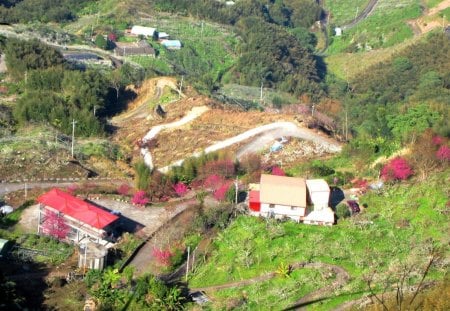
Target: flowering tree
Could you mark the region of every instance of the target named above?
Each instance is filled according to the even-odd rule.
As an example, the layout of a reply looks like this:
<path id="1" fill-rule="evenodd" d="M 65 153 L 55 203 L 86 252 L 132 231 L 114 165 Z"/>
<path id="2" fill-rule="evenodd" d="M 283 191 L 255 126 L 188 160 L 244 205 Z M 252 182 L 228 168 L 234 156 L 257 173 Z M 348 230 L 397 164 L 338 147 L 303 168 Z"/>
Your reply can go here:
<path id="1" fill-rule="evenodd" d="M 164 266 L 169 266 L 171 263 L 171 258 L 173 255 L 173 254 L 168 248 L 166 249 L 162 249 L 155 247 L 153 247 L 152 250 L 152 256 L 154 256 L 159 264 L 163 265 Z"/>
<path id="2" fill-rule="evenodd" d="M 233 161 L 229 160 L 225 159 L 227 160 L 222 160 L 212 161 L 207 163 L 202 167 L 200 169 L 199 175 L 202 176 L 207 176 L 212 174 L 215 175 L 219 175 L 225 177 L 230 177 L 234 175 L 235 171 L 235 165 Z"/>
<path id="3" fill-rule="evenodd" d="M 45 215 L 45 219 L 42 226 L 44 234 L 51 236 L 59 240 L 65 239 L 70 229 L 70 228 L 67 224 L 62 214 L 46 210 Z"/>
<path id="4" fill-rule="evenodd" d="M 281 168 L 277 166 L 273 166 L 271 170 L 272 175 L 281 176 L 286 176 L 285 172 Z"/>
<path id="5" fill-rule="evenodd" d="M 150 202 L 146 195 L 145 191 L 141 190 L 135 193 L 131 201 L 133 204 L 140 205 L 145 205 Z"/>
<path id="6" fill-rule="evenodd" d="M 231 185 L 231 182 L 229 181 L 223 184 L 216 190 L 215 190 L 213 195 L 216 200 L 220 201 L 224 201 L 226 198 L 227 193 Z"/>
<path id="7" fill-rule="evenodd" d="M 213 175 L 209 175 L 205 180 L 204 183 L 204 187 L 207 188 L 214 190 L 216 190 L 221 186 L 223 182 L 223 178 L 221 176 L 214 174 Z"/>
<path id="8" fill-rule="evenodd" d="M 442 145 L 438 150 L 436 153 L 436 157 L 441 161 L 446 162 L 450 161 L 450 147 L 445 145 Z"/>
<path id="9" fill-rule="evenodd" d="M 180 197 L 184 196 L 187 193 L 188 189 L 187 185 L 182 182 L 177 182 L 173 187 L 177 195 Z"/>
<path id="10" fill-rule="evenodd" d="M 443 144 L 444 140 L 444 138 L 442 136 L 436 135 L 432 137 L 432 143 L 437 146 L 439 146 Z"/>
<path id="11" fill-rule="evenodd" d="M 118 187 L 117 192 L 117 193 L 123 196 L 129 195 L 128 194 L 131 188 L 128 184 L 122 184 Z"/>
<path id="12" fill-rule="evenodd" d="M 381 176 L 384 180 L 388 181 L 397 180 L 405 180 L 410 177 L 413 173 L 412 169 L 408 163 L 405 159 L 400 157 L 397 157 L 393 159 L 382 168 L 381 172 Z"/>

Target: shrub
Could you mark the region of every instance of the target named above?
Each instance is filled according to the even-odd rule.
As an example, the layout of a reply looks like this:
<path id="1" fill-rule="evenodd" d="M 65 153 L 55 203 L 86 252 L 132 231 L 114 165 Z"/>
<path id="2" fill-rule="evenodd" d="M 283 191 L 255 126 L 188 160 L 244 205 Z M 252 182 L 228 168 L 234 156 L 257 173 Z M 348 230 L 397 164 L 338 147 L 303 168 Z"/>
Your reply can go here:
<path id="1" fill-rule="evenodd" d="M 389 161 L 389 163 L 384 166 L 381 171 L 381 176 L 385 181 L 400 180 L 405 180 L 410 177 L 413 173 L 412 169 L 408 163 L 405 159 L 400 157 L 397 157 Z"/>
<path id="2" fill-rule="evenodd" d="M 228 190 L 229 190 L 231 184 L 232 183 L 228 181 L 223 184 L 216 190 L 215 190 L 213 195 L 216 200 L 219 201 L 223 201 L 226 199 Z"/>
<path id="3" fill-rule="evenodd" d="M 450 161 L 450 147 L 446 146 L 447 145 L 442 145 L 438 150 L 436 153 L 436 157 L 441 161 L 446 162 Z"/>
<path id="4" fill-rule="evenodd" d="M 437 146 L 443 145 L 441 144 L 444 142 L 444 138 L 442 136 L 436 135 L 432 137 L 432 143 Z"/>
<path id="5" fill-rule="evenodd" d="M 346 218 L 350 216 L 351 214 L 351 213 L 348 206 L 344 203 L 341 203 L 336 206 L 336 216 L 340 219 Z"/>
<path id="6" fill-rule="evenodd" d="M 188 187 L 182 182 L 177 182 L 173 187 L 177 195 L 180 197 L 184 196 L 187 192 L 188 191 Z"/>
<path id="7" fill-rule="evenodd" d="M 261 170 L 261 156 L 257 154 L 252 153 L 245 156 L 240 160 L 239 165 L 240 170 L 248 174 Z"/>
<path id="8" fill-rule="evenodd" d="M 149 203 L 149 199 L 147 197 L 145 191 L 141 190 L 135 193 L 131 201 L 133 204 L 140 205 L 145 205 Z"/>
<path id="9" fill-rule="evenodd" d="M 223 179 L 222 177 L 218 175 L 212 174 L 207 177 L 204 182 L 204 187 L 209 189 L 216 190 L 223 184 Z"/>
<path id="10" fill-rule="evenodd" d="M 199 169 L 199 175 L 202 176 L 207 176 L 212 174 L 215 175 L 219 175 L 225 177 L 230 177 L 234 175 L 235 173 L 235 166 L 233 161 L 231 160 L 226 159 L 224 160 L 218 160 L 209 162 Z"/>
<path id="11" fill-rule="evenodd" d="M 131 188 L 128 184 L 122 184 L 118 187 L 117 192 L 117 193 L 123 196 L 129 195 L 128 194 Z"/>
<path id="12" fill-rule="evenodd" d="M 154 256 L 159 264 L 160 264 L 167 267 L 168 266 L 171 264 L 171 258 L 173 255 L 173 253 L 168 249 L 162 249 L 155 247 L 153 247 L 152 252 L 152 256 Z"/>
<path id="13" fill-rule="evenodd" d="M 286 176 L 286 173 L 282 169 L 277 166 L 273 166 L 271 171 L 272 175 L 281 176 Z"/>

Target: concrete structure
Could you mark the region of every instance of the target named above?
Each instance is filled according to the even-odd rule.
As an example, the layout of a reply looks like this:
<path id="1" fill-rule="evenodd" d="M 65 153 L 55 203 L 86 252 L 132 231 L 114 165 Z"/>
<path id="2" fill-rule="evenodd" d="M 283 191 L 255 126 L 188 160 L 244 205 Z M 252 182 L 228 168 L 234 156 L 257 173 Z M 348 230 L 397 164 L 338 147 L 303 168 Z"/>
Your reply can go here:
<path id="1" fill-rule="evenodd" d="M 79 245 L 78 267 L 83 270 L 92 269 L 103 270 L 106 264 L 107 254 L 107 249 L 103 246 L 99 244 L 88 242 L 88 243 Z"/>
<path id="2" fill-rule="evenodd" d="M 110 244 L 107 239 L 110 232 L 112 232 L 114 224 L 119 217 L 109 212 L 59 189 L 55 188 L 37 198 L 39 204 L 38 227 L 38 234 L 48 234 L 46 226 L 48 218 L 48 213 L 55 213 L 62 216 L 65 224 L 70 228 L 66 238 L 78 244 L 90 241 L 94 241 L 101 244 L 106 245 Z"/>
<path id="3" fill-rule="evenodd" d="M 136 25 L 131 28 L 130 33 L 133 35 L 139 36 L 140 35 L 147 37 L 152 37 L 154 34 L 156 30 L 156 28 L 147 27 Z"/>

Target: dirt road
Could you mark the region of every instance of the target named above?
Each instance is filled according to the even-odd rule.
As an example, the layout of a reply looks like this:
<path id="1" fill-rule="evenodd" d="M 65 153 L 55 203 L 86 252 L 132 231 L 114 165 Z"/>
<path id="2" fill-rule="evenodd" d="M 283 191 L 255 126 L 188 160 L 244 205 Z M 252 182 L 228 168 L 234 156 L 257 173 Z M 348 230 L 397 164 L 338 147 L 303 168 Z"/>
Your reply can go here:
<path id="1" fill-rule="evenodd" d="M 368 17 L 373 11 L 378 2 L 378 0 L 371 0 L 368 4 L 357 17 L 347 24 L 346 25 L 342 25 L 341 28 L 345 30 L 348 29 L 349 29 L 355 26 L 364 19 Z"/>
<path id="2" fill-rule="evenodd" d="M 277 122 L 257 127 L 235 136 L 212 145 L 206 148 L 201 152 L 196 153 L 191 156 L 197 157 L 204 153 L 210 153 L 220 150 L 262 134 L 263 135 L 239 150 L 237 157 L 238 158 L 249 152 L 255 152 L 260 150 L 266 146 L 270 142 L 277 138 L 284 136 L 289 137 L 297 137 L 306 140 L 312 141 L 323 146 L 330 152 L 338 152 L 341 150 L 341 146 L 330 139 L 325 138 L 319 135 L 315 131 L 305 128 L 301 128 L 291 122 Z M 180 165 L 185 161 L 182 159 L 172 163 L 169 165 L 160 169 L 162 173 L 168 172 L 171 167 Z"/>

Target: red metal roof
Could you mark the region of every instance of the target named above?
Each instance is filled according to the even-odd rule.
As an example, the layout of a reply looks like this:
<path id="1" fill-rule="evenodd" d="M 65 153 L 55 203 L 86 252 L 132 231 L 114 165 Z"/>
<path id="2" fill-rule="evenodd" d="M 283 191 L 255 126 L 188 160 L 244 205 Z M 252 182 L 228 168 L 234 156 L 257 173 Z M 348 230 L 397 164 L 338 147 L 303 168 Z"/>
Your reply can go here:
<path id="1" fill-rule="evenodd" d="M 37 198 L 37 201 L 43 204 L 59 211 L 64 214 L 98 229 L 102 229 L 119 218 L 119 217 L 69 194 L 59 189 L 55 188 Z"/>

